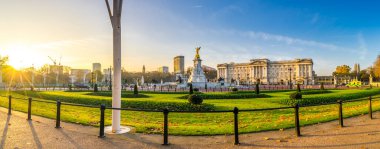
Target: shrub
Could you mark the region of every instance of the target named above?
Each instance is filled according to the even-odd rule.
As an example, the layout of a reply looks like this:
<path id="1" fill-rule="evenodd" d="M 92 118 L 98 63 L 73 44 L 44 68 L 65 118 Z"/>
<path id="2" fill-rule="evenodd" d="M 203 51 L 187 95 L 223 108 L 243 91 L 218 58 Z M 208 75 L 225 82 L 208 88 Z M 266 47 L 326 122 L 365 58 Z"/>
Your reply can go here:
<path id="1" fill-rule="evenodd" d="M 320 86 L 320 90 L 324 90 L 324 83 L 322 82 Z"/>
<path id="2" fill-rule="evenodd" d="M 194 88 L 193 91 L 198 92 L 199 92 L 199 88 Z"/>
<path id="3" fill-rule="evenodd" d="M 196 94 L 193 94 L 189 96 L 188 99 L 189 103 L 191 104 L 198 105 L 202 104 L 203 100 L 203 99 L 200 95 Z"/>
<path id="4" fill-rule="evenodd" d="M 299 92 L 294 92 L 290 94 L 289 98 L 295 100 L 302 99 L 302 94 Z"/>
<path id="5" fill-rule="evenodd" d="M 72 84 L 68 85 L 69 91 L 72 91 L 72 85 L 70 85 Z"/>
<path id="6" fill-rule="evenodd" d="M 194 93 L 192 84 L 189 84 L 189 94 L 193 94 Z"/>
<path id="7" fill-rule="evenodd" d="M 297 84 L 297 92 L 301 92 L 301 89 L 300 84 Z"/>
<path id="8" fill-rule="evenodd" d="M 94 86 L 94 92 L 98 92 L 98 87 L 96 83 Z"/>
<path id="9" fill-rule="evenodd" d="M 299 103 L 302 98 L 302 94 L 299 92 L 294 92 L 290 94 L 288 102 L 290 102 L 288 104 L 292 106 L 295 106 L 296 104 L 300 104 Z"/>
<path id="10" fill-rule="evenodd" d="M 257 83 L 256 82 L 255 92 L 256 94 L 260 94 L 259 84 Z"/>
<path id="11" fill-rule="evenodd" d="M 138 88 L 136 83 L 134 86 L 134 90 L 133 93 L 134 91 L 134 95 L 138 95 Z"/>
<path id="12" fill-rule="evenodd" d="M 239 89 L 235 87 L 233 88 L 232 89 L 233 92 L 237 92 L 238 90 Z"/>

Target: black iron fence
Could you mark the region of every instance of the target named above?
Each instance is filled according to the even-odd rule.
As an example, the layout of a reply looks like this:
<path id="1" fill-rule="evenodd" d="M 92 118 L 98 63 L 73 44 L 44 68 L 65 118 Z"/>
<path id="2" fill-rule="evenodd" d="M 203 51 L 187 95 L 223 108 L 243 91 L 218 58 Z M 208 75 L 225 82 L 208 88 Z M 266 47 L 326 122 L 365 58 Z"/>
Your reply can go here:
<path id="1" fill-rule="evenodd" d="M 168 124 L 169 120 L 169 113 L 233 113 L 234 117 L 233 116 L 234 122 L 234 144 L 236 145 L 240 144 L 239 137 L 239 125 L 238 114 L 241 112 L 267 111 L 275 110 L 290 109 L 294 109 L 295 136 L 300 137 L 301 135 L 299 111 L 300 108 L 317 106 L 337 104 L 338 106 L 338 119 L 340 127 L 344 127 L 343 120 L 344 120 L 343 113 L 343 103 L 355 102 L 368 100 L 368 114 L 370 119 L 374 118 L 373 117 L 372 112 L 372 101 L 375 99 L 380 99 L 380 97 L 374 98 L 370 95 L 369 97 L 352 100 L 338 100 L 337 103 L 330 103 L 314 105 L 300 106 L 297 104 L 293 106 L 273 108 L 255 109 L 246 109 L 240 110 L 236 107 L 232 110 L 205 111 L 172 111 L 165 109 L 161 111 L 153 110 L 146 110 L 127 108 L 120 108 L 106 107 L 103 103 L 100 107 L 100 114 L 99 138 L 104 138 L 105 136 L 104 130 L 105 124 L 105 110 L 118 110 L 131 111 L 154 112 L 162 112 L 164 121 L 163 128 L 163 145 L 169 145 L 169 130 L 168 132 L 169 126 Z M 66 105 L 83 107 L 94 108 L 99 108 L 99 106 L 94 106 L 88 105 L 67 103 L 63 103 L 58 100 L 55 102 L 52 101 L 34 100 L 31 98 L 17 98 L 10 96 L 0 96 L 1 97 L 8 97 L 8 115 L 11 115 L 12 109 L 12 99 L 28 100 L 28 110 L 27 114 L 28 116 L 27 120 L 31 120 L 31 115 L 32 101 L 45 103 L 52 104 L 56 104 L 56 124 L 55 128 L 61 128 L 60 120 L 61 110 L 61 105 Z"/>

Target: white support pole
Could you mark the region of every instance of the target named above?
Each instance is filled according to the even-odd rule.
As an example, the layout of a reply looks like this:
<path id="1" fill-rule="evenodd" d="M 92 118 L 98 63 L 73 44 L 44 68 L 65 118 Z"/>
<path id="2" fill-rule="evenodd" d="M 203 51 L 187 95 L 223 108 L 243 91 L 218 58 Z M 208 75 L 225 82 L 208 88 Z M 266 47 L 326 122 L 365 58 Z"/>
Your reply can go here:
<path id="1" fill-rule="evenodd" d="M 108 0 L 105 0 L 107 5 L 108 12 L 110 17 L 113 29 L 113 66 L 114 70 L 112 82 L 113 82 L 112 95 L 112 107 L 115 108 L 120 108 L 121 106 L 121 21 L 122 1 L 124 0 L 113 0 L 113 13 L 111 13 L 111 10 L 109 5 Z M 115 133 L 119 133 L 120 131 L 120 110 L 112 110 L 112 132 Z"/>

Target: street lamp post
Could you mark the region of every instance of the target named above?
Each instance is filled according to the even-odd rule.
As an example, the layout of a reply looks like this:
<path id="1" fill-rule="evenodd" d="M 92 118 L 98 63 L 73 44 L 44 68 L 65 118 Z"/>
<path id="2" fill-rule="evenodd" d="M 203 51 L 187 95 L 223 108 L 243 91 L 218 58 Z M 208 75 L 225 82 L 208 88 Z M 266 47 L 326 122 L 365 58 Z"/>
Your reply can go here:
<path id="1" fill-rule="evenodd" d="M 290 76 L 289 82 L 289 86 L 291 90 L 292 88 L 292 79 L 291 74 L 292 68 L 287 69 L 289 70 L 289 78 Z"/>
<path id="2" fill-rule="evenodd" d="M 109 90 L 112 90 L 112 67 L 110 67 L 109 70 Z"/>
<path id="3" fill-rule="evenodd" d="M 93 82 L 94 78 L 94 72 L 92 72 L 91 75 L 91 85 L 94 89 L 94 80 Z"/>

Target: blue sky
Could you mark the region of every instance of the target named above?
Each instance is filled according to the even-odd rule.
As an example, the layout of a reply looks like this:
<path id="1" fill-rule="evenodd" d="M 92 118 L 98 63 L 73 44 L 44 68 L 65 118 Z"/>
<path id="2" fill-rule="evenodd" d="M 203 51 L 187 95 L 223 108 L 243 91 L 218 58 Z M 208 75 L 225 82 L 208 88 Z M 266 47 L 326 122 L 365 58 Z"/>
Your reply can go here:
<path id="1" fill-rule="evenodd" d="M 271 60 L 282 60 L 298 58 L 312 58 L 314 62 L 314 69 L 318 75 L 330 75 L 337 65 L 360 63 L 362 68 L 370 66 L 379 52 L 380 20 L 376 11 L 380 2 L 372 1 L 336 1 L 320 0 L 316 1 L 306 0 L 202 0 L 125 0 L 123 13 L 122 52 L 122 65 L 129 71 L 140 71 L 144 63 L 148 70 L 155 70 L 160 66 L 165 65 L 173 69 L 173 57 L 177 55 L 184 55 L 186 65 L 191 66 L 195 47 L 201 46 L 201 56 L 205 65 L 216 67 L 216 64 L 228 62 L 247 62 L 253 58 L 267 58 Z M 0 17 L 7 21 L 0 21 L 0 48 L 12 58 L 11 51 L 27 49 L 39 54 L 33 55 L 38 59 L 48 63 L 47 55 L 58 57 L 62 56 L 62 63 L 78 68 L 83 67 L 90 68 L 92 62 L 100 62 L 105 66 L 111 65 L 112 55 L 112 32 L 105 5 L 103 0 L 73 0 L 57 1 L 41 0 L 31 2 L 27 0 L 14 0 L 1 3 L 5 3 L 0 6 Z M 28 62 L 24 58 L 22 63 L 28 64 L 37 62 Z"/>

